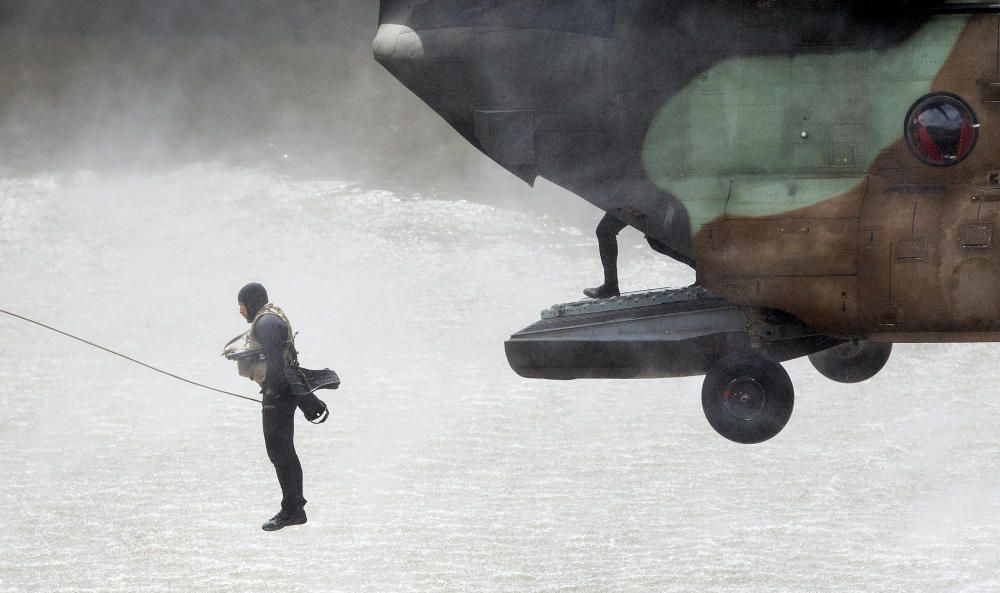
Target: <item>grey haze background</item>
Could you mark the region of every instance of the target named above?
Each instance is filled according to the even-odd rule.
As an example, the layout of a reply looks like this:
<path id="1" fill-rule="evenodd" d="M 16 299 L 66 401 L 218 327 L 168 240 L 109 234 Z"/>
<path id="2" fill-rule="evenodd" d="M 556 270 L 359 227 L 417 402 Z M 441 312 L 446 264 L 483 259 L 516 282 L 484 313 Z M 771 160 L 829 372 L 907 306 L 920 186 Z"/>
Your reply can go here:
<path id="1" fill-rule="evenodd" d="M 521 380 L 506 367 L 501 342 L 553 302 L 568 300 L 600 278 L 593 233 L 598 211 L 543 181 L 531 190 L 471 149 L 370 59 L 378 5 L 374 2 L 136 1 L 0 2 L 0 305 L 206 382 L 253 395 L 252 387 L 218 356 L 222 343 L 246 327 L 236 313 L 235 292 L 247 280 L 261 280 L 293 318 L 304 363 L 340 370 L 345 388 L 328 394 L 334 417 L 320 428 L 299 422 L 298 447 L 305 471 L 310 524 L 266 535 L 258 525 L 277 510 L 277 485 L 266 459 L 255 405 L 190 388 L 31 326 L 0 317 L 0 513 L 0 591 L 564 592 L 633 591 L 788 592 L 995 592 L 1000 586 L 998 485 L 1000 404 L 990 388 L 1000 380 L 996 345 L 900 346 L 882 375 L 857 387 L 831 384 L 800 360 L 787 365 L 799 395 L 794 417 L 780 437 L 757 447 L 734 446 L 712 433 L 699 410 L 700 380 L 553 383 Z M 638 234 L 626 231 L 621 275 L 628 288 L 686 284 L 692 274 L 644 247 Z"/>
<path id="2" fill-rule="evenodd" d="M 6 0 L 0 4 L 0 107 L 2 167 L 49 169 L 54 166 L 110 168 L 161 168 L 202 159 L 329 175 L 348 174 L 355 179 L 453 186 L 494 170 L 373 61 L 370 48 L 379 20 L 377 1 L 155 0 Z M 495 174 L 493 179 L 507 184 L 509 176 Z"/>

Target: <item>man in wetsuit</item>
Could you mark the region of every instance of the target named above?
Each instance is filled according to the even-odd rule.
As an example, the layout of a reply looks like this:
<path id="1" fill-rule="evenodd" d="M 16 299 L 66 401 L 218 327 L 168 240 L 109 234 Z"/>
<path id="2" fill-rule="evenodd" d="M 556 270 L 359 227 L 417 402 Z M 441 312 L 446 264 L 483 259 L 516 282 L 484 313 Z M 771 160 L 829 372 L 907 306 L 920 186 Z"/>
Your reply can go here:
<path id="1" fill-rule="evenodd" d="M 617 265 L 618 250 L 617 237 L 618 233 L 628 225 L 609 214 L 605 214 L 596 229 L 601 262 L 604 270 L 604 283 L 598 287 L 584 289 L 584 293 L 587 297 L 598 299 L 616 297 L 620 295 L 618 282 Z"/>
<path id="2" fill-rule="evenodd" d="M 261 385 L 263 431 L 267 454 L 275 469 L 282 493 L 281 510 L 261 527 L 267 531 L 275 531 L 286 526 L 306 523 L 302 481 L 302 469 L 294 447 L 294 413 L 298 404 L 284 373 L 286 364 L 297 365 L 293 334 L 289 320 L 280 309 L 269 302 L 265 288 L 257 283 L 251 283 L 240 289 L 238 297 L 241 314 L 251 325 L 247 340 L 248 349 L 262 351 L 263 359 L 257 356 L 240 365 L 240 373 Z"/>

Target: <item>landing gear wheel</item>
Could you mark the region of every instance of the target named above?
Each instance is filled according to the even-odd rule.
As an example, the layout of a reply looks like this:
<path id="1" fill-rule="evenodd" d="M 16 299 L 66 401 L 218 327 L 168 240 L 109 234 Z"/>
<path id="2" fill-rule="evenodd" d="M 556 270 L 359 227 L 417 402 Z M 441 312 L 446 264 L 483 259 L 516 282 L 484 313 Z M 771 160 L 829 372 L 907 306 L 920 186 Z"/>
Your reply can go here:
<path id="1" fill-rule="evenodd" d="M 731 353 L 718 360 L 707 373 L 702 387 L 702 402 L 705 415 L 712 427 L 722 436 L 735 442 L 746 444 L 760 443 L 773 437 L 781 431 L 791 416 L 794 402 L 794 390 L 790 379 L 781 365 L 754 351 Z"/>
<path id="2" fill-rule="evenodd" d="M 876 375 L 884 366 L 890 357 L 892 347 L 892 343 L 877 343 L 860 340 L 844 342 L 826 350 L 809 355 L 809 359 L 813 366 L 822 374 L 832 380 L 843 383 L 858 383 L 869 379 Z"/>

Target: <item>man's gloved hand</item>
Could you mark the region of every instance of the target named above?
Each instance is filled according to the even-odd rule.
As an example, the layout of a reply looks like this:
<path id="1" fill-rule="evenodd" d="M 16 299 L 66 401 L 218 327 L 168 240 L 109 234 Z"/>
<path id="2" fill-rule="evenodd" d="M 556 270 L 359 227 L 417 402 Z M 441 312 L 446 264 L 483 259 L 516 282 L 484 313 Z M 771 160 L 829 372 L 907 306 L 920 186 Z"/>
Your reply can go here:
<path id="1" fill-rule="evenodd" d="M 304 416 L 309 422 L 317 424 L 325 422 L 329 414 L 326 404 L 313 393 L 310 393 L 299 398 L 298 405 Z"/>

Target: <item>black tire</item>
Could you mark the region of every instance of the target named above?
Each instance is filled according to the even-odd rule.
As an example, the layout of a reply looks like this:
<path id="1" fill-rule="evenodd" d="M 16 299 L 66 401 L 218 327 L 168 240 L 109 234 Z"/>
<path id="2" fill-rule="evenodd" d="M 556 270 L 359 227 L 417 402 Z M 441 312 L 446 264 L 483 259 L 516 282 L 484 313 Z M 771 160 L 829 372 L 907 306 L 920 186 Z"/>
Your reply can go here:
<path id="1" fill-rule="evenodd" d="M 773 437 L 781 431 L 791 416 L 794 403 L 794 389 L 789 376 L 780 364 L 754 351 L 746 351 L 729 354 L 718 360 L 707 373 L 702 387 L 702 402 L 705 415 L 712 427 L 722 436 L 732 441 L 744 444 L 760 443 Z"/>
<path id="2" fill-rule="evenodd" d="M 809 359 L 814 368 L 829 379 L 842 383 L 858 383 L 872 378 L 884 367 L 890 356 L 892 348 L 892 343 L 877 343 L 861 340 L 844 342 L 828 349 L 809 355 Z"/>

